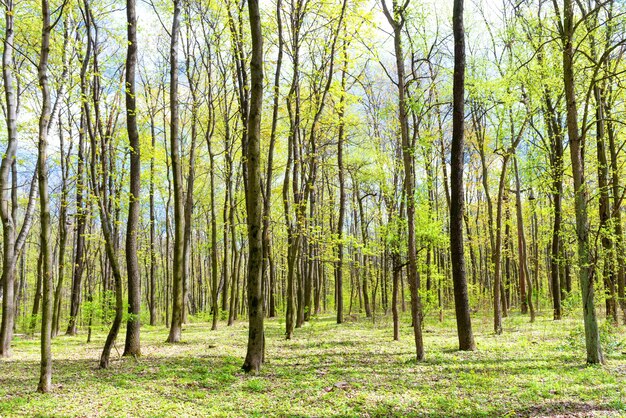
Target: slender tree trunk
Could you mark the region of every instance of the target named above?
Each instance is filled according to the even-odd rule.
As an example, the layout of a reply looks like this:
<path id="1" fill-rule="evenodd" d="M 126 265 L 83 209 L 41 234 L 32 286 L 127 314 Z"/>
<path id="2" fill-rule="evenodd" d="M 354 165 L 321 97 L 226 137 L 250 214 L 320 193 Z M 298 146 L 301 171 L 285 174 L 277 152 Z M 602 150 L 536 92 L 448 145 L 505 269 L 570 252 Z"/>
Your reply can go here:
<path id="1" fill-rule="evenodd" d="M 612 121 L 610 108 L 608 105 L 606 109 L 607 127 L 607 134 L 609 142 L 610 166 L 612 192 L 613 196 L 612 203 L 612 224 L 614 229 L 615 241 L 614 251 L 616 255 L 615 260 L 617 263 L 617 296 L 622 313 L 624 322 L 626 323 L 626 301 L 625 297 L 626 277 L 626 262 L 624 240 L 621 213 L 621 191 L 620 172 L 614 125 Z"/>
<path id="2" fill-rule="evenodd" d="M 2 322 L 0 330 L 0 357 L 9 357 L 11 353 L 11 344 L 13 333 L 15 317 L 14 294 L 15 269 L 16 265 L 15 254 L 16 227 L 13 216 L 11 216 L 9 204 L 11 187 L 9 182 L 10 170 L 16 155 L 17 143 L 17 100 L 14 83 L 13 67 L 14 31 L 14 15 L 13 0 L 8 0 L 6 4 L 5 17 L 5 35 L 2 67 L 6 105 L 6 117 L 8 141 L 6 150 L 3 155 L 0 167 L 0 216 L 2 220 L 3 231 L 2 285 L 3 285 Z"/>
<path id="3" fill-rule="evenodd" d="M 211 143 L 208 139 L 209 156 L 210 160 L 210 192 L 211 204 L 210 208 L 211 216 L 210 222 L 211 226 L 211 294 L 211 308 L 213 316 L 211 330 L 217 330 L 217 325 L 219 312 L 218 297 L 218 288 L 219 284 L 218 273 L 218 260 L 217 237 L 217 224 L 215 206 L 215 177 L 214 173 L 215 169 L 214 155 L 211 149 Z M 225 259 L 222 267 L 224 272 L 227 271 L 227 259 L 225 255 Z M 226 240 L 224 240 L 224 253 L 227 254 Z M 226 283 L 226 273 L 223 276 L 224 283 Z M 224 296 L 223 300 L 228 299 Z M 225 288 L 224 292 L 228 291 Z"/>
<path id="4" fill-rule="evenodd" d="M 157 265 L 155 239 L 156 231 L 156 216 L 155 212 L 154 185 L 155 161 L 156 141 L 154 115 L 151 113 L 150 117 L 151 131 L 151 148 L 150 171 L 150 195 L 149 199 L 150 223 L 150 266 L 149 279 L 150 283 L 149 290 L 149 299 L 150 325 L 155 326 L 157 322 L 156 289 L 156 269 Z"/>
<path id="5" fill-rule="evenodd" d="M 82 116 L 90 141 L 91 148 L 90 162 L 91 186 L 99 209 L 101 229 L 103 234 L 106 253 L 107 267 L 111 269 L 114 278 L 115 292 L 115 315 L 104 345 L 98 366 L 103 369 L 108 367 L 111 350 L 116 340 L 123 318 L 123 292 L 121 272 L 118 259 L 116 231 L 112 225 L 116 223 L 111 217 L 112 204 L 110 194 L 114 193 L 113 185 L 110 181 L 109 171 L 112 167 L 109 162 L 110 150 L 106 139 L 110 137 L 112 127 L 110 125 L 104 132 L 100 118 L 100 74 L 97 61 L 98 55 L 94 52 L 93 63 L 93 86 L 92 99 L 95 121 L 91 119 L 90 103 L 87 99 L 82 101 Z M 89 0 L 84 0 L 85 20 L 85 28 L 87 35 L 88 50 L 98 51 L 93 32 L 97 31 L 90 6 Z M 104 285 L 103 291 L 108 290 Z M 98 143 L 100 148 L 98 153 Z"/>
<path id="6" fill-rule="evenodd" d="M 278 51 L 274 81 L 274 90 L 272 120 L 266 174 L 263 213 L 263 250 L 264 256 L 263 271 L 263 278 L 269 274 L 268 299 L 268 317 L 276 317 L 275 287 L 274 268 L 271 256 L 270 221 L 271 199 L 273 168 L 273 161 L 279 110 L 279 96 L 281 71 L 284 45 L 282 26 L 282 0 L 277 0 L 276 5 L 276 13 L 278 37 Z"/>
<path id="7" fill-rule="evenodd" d="M 67 221 L 68 187 L 68 176 L 71 150 L 72 146 L 70 144 L 67 154 L 65 154 L 63 129 L 60 111 L 57 115 L 60 146 L 61 184 L 61 192 L 59 208 L 59 237 L 58 274 L 57 284 L 54 294 L 52 328 L 52 337 L 57 336 L 59 332 L 59 324 L 61 312 L 61 301 L 63 285 L 65 280 L 65 271 L 66 251 L 68 235 Z M 63 22 L 64 29 L 63 34 L 64 41 L 63 46 L 63 71 L 61 75 L 62 81 L 66 78 L 69 72 L 69 60 L 68 56 L 69 34 L 69 21 L 66 17 Z M 60 85 L 55 102 L 55 108 L 60 102 L 60 98 L 64 92 L 63 88 L 64 84 Z M 54 109 L 51 113 L 51 117 L 55 117 Z M 48 132 L 50 129 L 51 124 L 48 124 Z"/>
<path id="8" fill-rule="evenodd" d="M 407 251 L 408 255 L 407 277 L 411 295 L 411 310 L 417 361 L 422 361 L 424 357 L 424 351 L 422 335 L 422 310 L 419 292 L 419 278 L 417 268 L 417 254 L 415 238 L 415 187 L 413 146 L 410 142 L 408 128 L 407 105 L 405 98 L 405 79 L 404 56 L 402 45 L 402 29 L 405 17 L 404 13 L 407 2 L 402 6 L 398 6 L 394 0 L 393 5 L 393 16 L 389 11 L 384 0 L 383 5 L 385 14 L 394 31 L 394 44 L 398 82 L 398 98 L 400 131 L 404 170 L 404 187 L 407 203 L 406 208 L 408 235 Z"/>
<path id="9" fill-rule="evenodd" d="M 84 200 L 85 178 L 84 170 L 85 160 L 85 139 L 87 127 L 86 120 L 86 116 L 83 105 L 81 109 L 77 162 L 76 181 L 75 247 L 72 277 L 72 286 L 69 323 L 66 331 L 66 335 L 76 335 L 77 331 L 77 318 L 81 302 L 82 278 L 84 269 L 85 247 L 85 233 L 87 217 Z M 88 93 L 88 69 L 91 56 L 92 48 L 91 42 L 87 41 L 85 55 L 79 58 L 81 63 L 80 82 L 80 91 L 81 97 L 87 97 Z"/>
<path id="10" fill-rule="evenodd" d="M 181 337 L 183 318 L 183 309 L 184 297 L 183 293 L 184 222 L 184 209 L 182 187 L 182 172 L 180 158 L 180 150 L 178 126 L 179 122 L 178 95 L 178 45 L 180 21 L 180 0 L 173 0 L 174 10 L 171 34 L 170 57 L 170 149 L 173 180 L 174 206 L 174 246 L 172 290 L 172 306 L 170 332 L 166 342 L 175 343 L 180 341 Z"/>
<path id="11" fill-rule="evenodd" d="M 399 341 L 399 325 L 398 302 L 398 298 L 399 284 L 401 272 L 402 267 L 400 263 L 398 254 L 392 254 L 393 265 L 392 270 L 392 282 L 393 280 L 392 289 L 392 305 L 393 327 L 393 338 L 395 341 Z"/>
<path id="12" fill-rule="evenodd" d="M 189 279 L 194 276 L 191 275 L 190 266 L 191 236 L 192 230 L 192 221 L 194 202 L 193 196 L 195 177 L 196 144 L 197 142 L 197 110 L 198 106 L 197 91 L 197 86 L 190 71 L 189 52 L 187 55 L 187 77 L 192 98 L 191 111 L 191 139 L 189 155 L 189 163 L 184 206 L 183 259 L 183 303 L 182 307 L 183 313 L 183 323 L 187 322 L 189 298 Z"/>
<path id="13" fill-rule="evenodd" d="M 535 309 L 533 301 L 533 288 L 528 266 L 527 245 L 525 236 L 522 206 L 521 195 L 521 189 L 518 170 L 517 159 L 514 159 L 514 166 L 516 186 L 516 215 L 518 235 L 519 274 L 520 276 L 520 282 L 523 281 L 527 284 L 527 301 L 530 314 L 530 321 L 531 323 L 535 321 Z"/>
<path id="14" fill-rule="evenodd" d="M 562 315 L 561 300 L 561 296 L 562 290 L 560 285 L 561 279 L 560 275 L 562 262 L 561 257 L 561 235 L 562 213 L 563 179 L 563 139 L 562 130 L 559 122 L 548 91 L 545 92 L 544 97 L 547 124 L 546 124 L 548 133 L 550 137 L 551 151 L 551 162 L 553 194 L 552 194 L 554 217 L 552 233 L 550 266 L 551 282 L 551 287 L 553 303 L 553 316 L 554 320 L 560 320 Z"/>
<path id="15" fill-rule="evenodd" d="M 594 269 L 589 240 L 589 229 L 587 205 L 587 192 L 585 183 L 584 166 L 584 158 L 578 124 L 578 112 L 575 92 L 574 69 L 574 51 L 573 42 L 575 26 L 572 0 L 564 0 L 564 17 L 561 23 L 561 34 L 563 45 L 563 78 L 565 94 L 567 105 L 567 123 L 575 198 L 576 232 L 578 248 L 578 257 L 580 281 L 583 305 L 583 316 L 585 328 L 587 363 L 595 364 L 604 362 L 601 347 L 594 301 L 593 273 Z M 556 9 L 558 12 L 558 3 L 553 0 Z"/>
<path id="16" fill-rule="evenodd" d="M 52 364 L 51 342 L 52 332 L 53 288 L 51 242 L 51 230 L 47 159 L 48 126 L 50 122 L 50 96 L 47 69 L 50 46 L 50 34 L 52 30 L 48 0 L 41 0 L 42 12 L 42 26 L 41 49 L 38 67 L 38 76 L 39 84 L 42 94 L 42 104 L 39 122 L 38 169 L 38 179 L 40 199 L 40 242 L 42 258 L 43 301 L 42 312 L 41 335 L 41 357 L 40 378 L 37 391 L 45 394 L 51 390 Z"/>
<path id="17" fill-rule="evenodd" d="M 598 165 L 597 169 L 599 194 L 599 216 L 600 222 L 599 226 L 601 235 L 602 253 L 604 261 L 604 278 L 606 306 L 606 316 L 617 322 L 617 299 L 613 261 L 613 243 L 610 229 L 611 213 L 608 179 L 609 165 L 607 159 L 605 141 L 606 132 L 605 113 L 603 104 L 604 100 L 603 98 L 604 94 L 602 88 L 596 83 L 593 88 L 595 101 L 596 113 L 596 149 Z"/>
<path id="18" fill-rule="evenodd" d="M 338 110 L 339 126 L 337 141 L 337 158 L 339 190 L 339 211 L 337 225 L 337 260 L 335 264 L 336 319 L 337 324 L 343 323 L 343 265 L 344 261 L 343 246 L 343 234 L 346 205 L 346 194 L 345 187 L 346 179 L 343 159 L 345 122 L 344 116 L 345 110 L 346 82 L 347 68 L 346 42 L 345 40 L 343 45 L 344 59 L 342 68 L 341 89 L 341 93 Z"/>

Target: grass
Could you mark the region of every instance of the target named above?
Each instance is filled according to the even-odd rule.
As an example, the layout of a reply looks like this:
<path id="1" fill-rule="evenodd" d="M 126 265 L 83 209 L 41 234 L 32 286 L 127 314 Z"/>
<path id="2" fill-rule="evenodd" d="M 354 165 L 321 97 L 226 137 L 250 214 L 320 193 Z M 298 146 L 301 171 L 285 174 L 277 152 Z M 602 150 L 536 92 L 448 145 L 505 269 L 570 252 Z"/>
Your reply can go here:
<path id="1" fill-rule="evenodd" d="M 425 326 L 426 362 L 415 363 L 410 327 L 403 323 L 400 342 L 393 342 L 390 318 L 378 318 L 376 323 L 363 319 L 337 326 L 329 315 L 314 319 L 296 332 L 293 341 L 283 339 L 284 320 L 267 320 L 267 361 L 261 373 L 255 376 L 246 375 L 240 369 L 245 352 L 247 332 L 245 322 L 228 328 L 221 322 L 218 331 L 211 331 L 207 323 L 191 323 L 184 328 L 182 344 L 164 344 L 168 331 L 163 327 L 142 327 L 142 356 L 137 359 L 120 357 L 114 349 L 111 368 L 98 371 L 97 362 L 106 333 L 102 330 L 95 334 L 92 343 L 85 344 L 85 334 L 74 337 L 60 336 L 53 341 L 53 393 L 45 395 L 35 393 L 39 364 L 39 345 L 36 339 L 16 338 L 12 358 L 0 361 L 0 416 L 335 416 L 626 416 L 626 357 L 622 351 L 623 328 L 603 327 L 605 344 L 609 349 L 605 367 L 585 366 L 581 323 L 571 318 L 556 322 L 540 316 L 535 324 L 529 324 L 526 317 L 513 316 L 505 320 L 505 333 L 499 337 L 492 334 L 490 317 L 473 318 L 478 352 L 458 352 L 454 318 L 450 316 L 442 325 L 429 318 Z"/>

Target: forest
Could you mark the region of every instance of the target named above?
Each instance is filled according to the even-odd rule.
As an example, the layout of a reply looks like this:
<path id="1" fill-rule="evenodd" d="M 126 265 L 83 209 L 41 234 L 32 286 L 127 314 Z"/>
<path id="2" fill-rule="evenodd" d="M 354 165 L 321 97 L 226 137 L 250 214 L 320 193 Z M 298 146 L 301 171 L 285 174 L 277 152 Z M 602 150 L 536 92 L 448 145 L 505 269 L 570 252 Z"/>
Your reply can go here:
<path id="1" fill-rule="evenodd" d="M 0 360 L 0 416 L 626 416 L 626 191 L 626 2 L 607 0 L 2 0 L 2 38 L 0 213 L 2 224 Z"/>

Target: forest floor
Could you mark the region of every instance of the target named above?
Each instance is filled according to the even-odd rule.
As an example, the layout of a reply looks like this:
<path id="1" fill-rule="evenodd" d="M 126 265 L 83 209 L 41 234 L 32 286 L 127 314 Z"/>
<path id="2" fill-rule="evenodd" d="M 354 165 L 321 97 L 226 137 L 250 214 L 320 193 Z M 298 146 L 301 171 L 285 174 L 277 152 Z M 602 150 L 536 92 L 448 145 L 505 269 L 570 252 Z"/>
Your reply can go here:
<path id="1" fill-rule="evenodd" d="M 181 345 L 164 344 L 168 332 L 164 326 L 142 328 L 142 355 L 139 359 L 123 358 L 114 349 L 111 368 L 98 371 L 97 363 L 107 330 L 100 329 L 88 345 L 84 333 L 74 337 L 61 336 L 53 340 L 53 393 L 44 395 L 36 393 L 39 365 L 39 344 L 36 338 L 16 337 L 12 358 L 0 361 L 0 416 L 320 416 L 626 416 L 626 329 L 602 325 L 607 364 L 602 367 L 585 366 L 582 324 L 572 318 L 555 322 L 545 315 L 529 325 L 527 317 L 515 315 L 504 320 L 504 335 L 495 336 L 491 330 L 491 319 L 486 316 L 473 319 L 478 352 L 458 352 L 454 318 L 450 315 L 442 324 L 429 317 L 424 328 L 426 362 L 415 363 L 411 329 L 408 323 L 402 323 L 400 342 L 393 342 L 390 318 L 378 318 L 375 323 L 362 318 L 337 326 L 329 315 L 314 319 L 296 332 L 294 340 L 284 341 L 284 319 L 267 320 L 267 361 L 260 375 L 250 377 L 240 370 L 246 346 L 247 328 L 243 321 L 230 328 L 220 321 L 218 331 L 210 331 L 210 323 L 192 323 L 185 326 Z M 124 341 L 118 341 L 117 348 L 121 352 Z"/>

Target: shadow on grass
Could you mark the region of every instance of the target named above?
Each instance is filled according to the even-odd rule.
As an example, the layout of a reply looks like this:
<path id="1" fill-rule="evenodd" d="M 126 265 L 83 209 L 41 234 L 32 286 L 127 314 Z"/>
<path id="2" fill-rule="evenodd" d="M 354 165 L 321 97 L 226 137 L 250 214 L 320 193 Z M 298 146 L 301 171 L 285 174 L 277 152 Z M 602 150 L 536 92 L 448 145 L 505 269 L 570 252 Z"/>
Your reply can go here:
<path id="1" fill-rule="evenodd" d="M 595 416 L 599 413 L 603 415 L 610 412 L 617 412 L 615 408 L 605 404 L 592 404 L 583 402 L 563 401 L 550 401 L 543 404 L 533 406 L 515 411 L 511 411 L 513 416 L 524 417 L 551 417 L 562 416 L 566 417 L 577 416 L 584 417 Z"/>
<path id="2" fill-rule="evenodd" d="M 295 340 L 285 341 L 282 335 L 282 325 L 275 322 L 268 330 L 267 363 L 259 375 L 252 377 L 240 371 L 246 327 L 224 328 L 213 334 L 201 324 L 191 326 L 180 351 L 163 342 L 162 330 L 148 329 L 145 355 L 138 359 L 113 357 L 109 370 L 97 370 L 99 351 L 91 344 L 86 351 L 83 338 L 61 338 L 68 355 L 53 362 L 54 397 L 66 399 L 81 393 L 86 396 L 103 393 L 108 402 L 115 397 L 123 402 L 136 396 L 173 404 L 181 402 L 198 413 L 210 405 L 223 414 L 230 411 L 236 416 L 258 412 L 262 417 L 265 408 L 280 416 L 292 406 L 316 416 L 327 416 L 327 412 L 341 410 L 347 416 L 548 416 L 563 415 L 586 416 L 615 410 L 603 395 L 593 394 L 595 401 L 575 402 L 571 400 L 590 391 L 592 386 L 580 386 L 565 392 L 566 398 L 548 395 L 544 379 L 565 384 L 586 366 L 570 352 L 523 351 L 513 344 L 497 350 L 487 349 L 469 353 L 457 351 L 448 339 L 437 340 L 437 349 L 428 350 L 426 362 L 417 363 L 408 341 L 395 343 L 378 334 L 365 336 L 352 332 L 352 326 L 338 330 L 331 317 L 313 320 Z M 40 363 L 31 355 L 28 360 L 0 362 L 0 415 L 11 412 L 10 402 L 28 402 L 31 407 L 39 397 L 34 392 Z M 104 411 L 115 416 L 115 409 Z"/>

